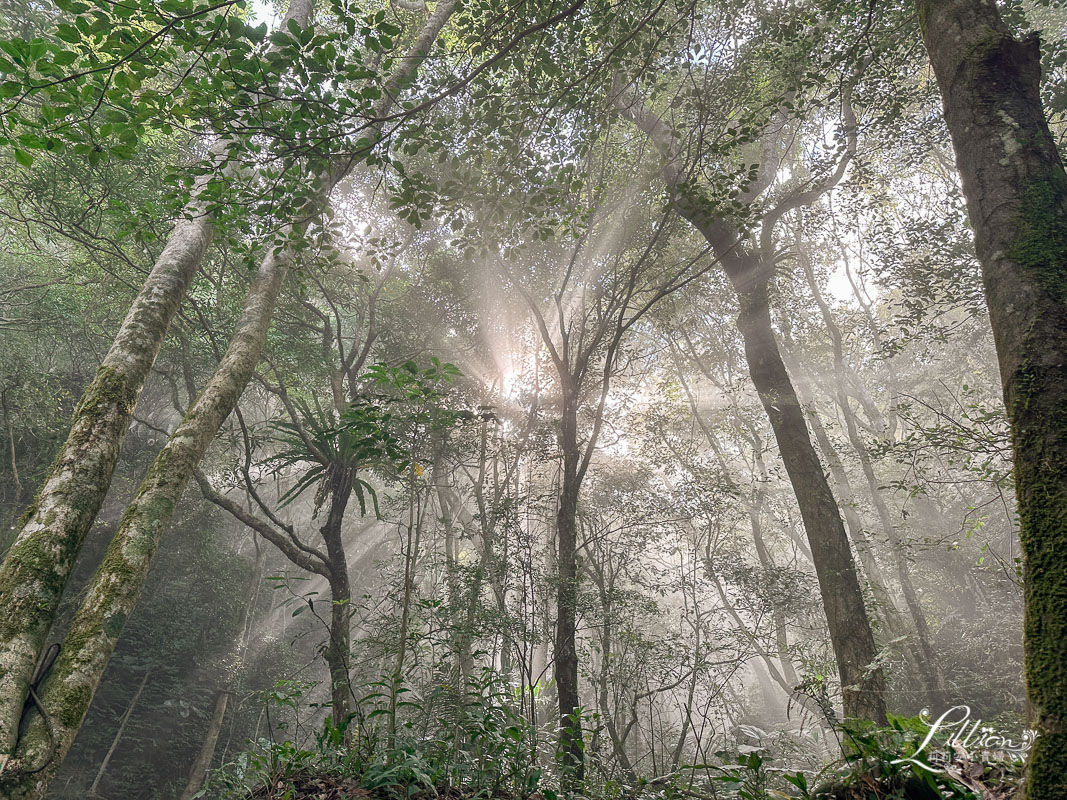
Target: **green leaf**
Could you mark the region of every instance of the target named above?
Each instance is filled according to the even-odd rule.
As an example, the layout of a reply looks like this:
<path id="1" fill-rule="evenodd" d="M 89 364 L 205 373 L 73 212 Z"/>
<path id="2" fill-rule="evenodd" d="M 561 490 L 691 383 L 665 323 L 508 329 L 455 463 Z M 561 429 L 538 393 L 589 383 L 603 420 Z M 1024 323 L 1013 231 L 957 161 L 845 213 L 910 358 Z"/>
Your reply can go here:
<path id="1" fill-rule="evenodd" d="M 57 26 L 56 33 L 57 37 L 66 42 L 71 43 L 79 43 L 82 39 L 82 33 L 74 26 L 66 23 L 62 23 Z"/>
<path id="2" fill-rule="evenodd" d="M 33 160 L 33 156 L 27 152 L 16 148 L 14 152 L 15 159 L 21 166 L 28 167 L 32 166 Z"/>

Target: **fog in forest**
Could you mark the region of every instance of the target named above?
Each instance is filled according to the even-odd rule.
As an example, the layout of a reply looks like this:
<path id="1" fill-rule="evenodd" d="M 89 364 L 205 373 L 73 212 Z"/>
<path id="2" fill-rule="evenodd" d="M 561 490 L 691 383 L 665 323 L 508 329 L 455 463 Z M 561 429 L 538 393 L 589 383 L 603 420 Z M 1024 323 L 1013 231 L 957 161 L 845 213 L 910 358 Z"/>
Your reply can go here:
<path id="1" fill-rule="evenodd" d="M 1058 0 L 813 0 L 293 1 L 280 7 L 242 0 L 7 0 L 0 10 L 0 555 L 0 798 L 127 800 L 215 798 L 769 798 L 1067 799 L 1067 175 L 1067 7 Z"/>

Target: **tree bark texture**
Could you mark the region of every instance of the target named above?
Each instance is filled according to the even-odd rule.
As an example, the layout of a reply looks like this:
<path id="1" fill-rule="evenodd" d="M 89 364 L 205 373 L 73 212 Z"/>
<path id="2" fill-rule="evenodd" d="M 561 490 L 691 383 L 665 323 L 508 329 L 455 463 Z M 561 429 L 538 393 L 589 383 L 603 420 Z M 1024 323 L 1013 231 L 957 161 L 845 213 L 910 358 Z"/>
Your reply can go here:
<path id="1" fill-rule="evenodd" d="M 913 657 L 925 690 L 927 704 L 934 709 L 943 707 L 946 699 L 938 659 L 931 642 L 931 633 L 914 584 L 904 544 L 895 527 L 887 505 L 882 495 L 869 451 L 860 433 L 855 412 L 850 402 L 846 372 L 851 370 L 845 359 L 842 333 L 820 289 L 807 253 L 801 251 L 800 259 L 809 286 L 819 308 L 832 343 L 834 358 L 833 365 L 836 388 L 836 399 L 846 426 L 849 441 L 860 463 L 872 502 L 896 564 L 898 578 L 908 611 L 915 629 L 917 647 Z M 883 420 L 880 413 L 874 421 Z"/>
<path id="2" fill-rule="evenodd" d="M 287 246 L 271 251 L 263 261 L 249 289 L 234 335 L 214 374 L 146 474 L 72 622 L 60 655 L 38 692 L 48 716 L 33 713 L 22 740 L 18 741 L 15 766 L 45 765 L 34 773 L 17 768 L 0 774 L 0 787 L 11 800 L 42 797 L 74 740 L 125 623 L 138 598 L 152 560 L 184 488 L 226 417 L 233 411 L 262 354 L 274 306 L 290 264 L 296 254 L 293 247 Z M 455 2 L 447 0 L 437 5 L 387 85 L 391 90 L 375 111 L 386 113 L 395 101 L 395 92 L 413 76 L 455 8 Z M 323 197 L 352 167 L 351 159 L 332 165 L 323 183 Z M 312 0 L 299 0 L 285 17 L 292 18 L 294 8 L 310 15 Z"/>
<path id="3" fill-rule="evenodd" d="M 201 179 L 168 241 L 131 308 L 102 363 L 75 410 L 70 433 L 54 461 L 51 471 L 25 516 L 0 569 L 0 675 L 0 763 L 14 751 L 19 723 L 35 665 L 40 657 L 77 554 L 105 498 L 133 410 L 173 318 L 197 270 L 213 234 L 213 226 L 198 196 L 208 181 Z"/>
<path id="4" fill-rule="evenodd" d="M 16 747 L 19 725 L 33 672 L 40 657 L 73 564 L 108 491 L 124 437 L 135 406 L 172 321 L 198 269 L 215 231 L 203 195 L 211 175 L 197 177 L 191 196 L 95 376 L 76 407 L 69 436 L 53 463 L 51 472 L 23 519 L 18 533 L 0 568 L 0 608 L 6 610 L 0 622 L 0 773 Z M 284 19 L 307 25 L 315 0 L 292 0 Z M 211 148 L 211 159 L 218 159 L 226 147 L 221 142 Z"/>
<path id="5" fill-rule="evenodd" d="M 73 742 L 122 630 L 137 601 L 152 560 L 186 485 L 226 417 L 232 412 L 259 359 L 266 338 L 273 306 L 281 287 L 292 254 L 288 251 L 266 257 L 249 290 L 242 314 L 230 345 L 201 395 L 196 400 L 149 469 L 131 505 L 127 509 L 68 631 L 59 657 L 38 692 L 49 718 L 33 712 L 16 752 L 19 763 L 30 765 L 47 764 L 41 771 L 27 774 L 15 771 L 0 777 L 0 786 L 11 800 L 42 797 Z"/>
<path id="6" fill-rule="evenodd" d="M 1032 724 L 1039 733 L 1030 757 L 1025 795 L 1029 800 L 1067 799 L 1067 174 L 1044 115 L 1039 94 L 1041 69 L 1038 37 L 1013 38 L 992 0 L 918 0 L 920 26 L 941 93 L 981 265 L 1012 438 L 1021 545 L 1024 559 L 1025 673 Z"/>
<path id="7" fill-rule="evenodd" d="M 329 641 L 323 655 L 329 668 L 331 685 L 331 715 L 333 724 L 338 727 L 347 724 L 351 706 L 351 689 L 349 681 L 351 592 L 348 571 L 347 556 L 342 541 L 342 524 L 352 492 L 354 476 L 350 469 L 337 469 L 338 474 L 331 476 L 331 503 L 326 523 L 320 530 L 327 549 L 329 569 L 329 584 L 331 592 L 331 610 L 329 628 Z M 344 739 L 350 742 L 351 734 L 346 726 Z"/>
<path id="8" fill-rule="evenodd" d="M 800 402 L 781 356 L 771 320 L 769 296 L 770 267 L 746 250 L 725 223 L 707 220 L 701 212 L 683 201 L 679 210 L 701 232 L 716 251 L 737 295 L 740 308 L 737 325 L 743 339 L 750 377 L 768 417 L 800 509 L 812 555 L 840 677 L 845 717 L 886 723 L 885 680 L 881 670 L 875 666 L 876 649 L 851 548 L 836 501 L 810 437 Z"/>
<path id="9" fill-rule="evenodd" d="M 769 284 L 774 271 L 731 225 L 708 208 L 699 185 L 686 177 L 676 135 L 669 125 L 637 101 L 624 102 L 620 93 L 621 112 L 649 137 L 667 159 L 663 169 L 664 182 L 674 194 L 675 208 L 705 239 L 713 249 L 736 292 L 740 308 L 737 325 L 743 339 L 750 377 L 772 426 L 805 525 L 841 681 L 845 716 L 886 724 L 885 677 L 875 663 L 877 652 L 855 564 L 839 510 L 809 435 L 802 409 L 779 350 L 770 315 Z M 770 240 L 775 217 L 764 221 L 763 238 Z M 843 166 L 839 165 L 835 179 L 843 175 Z M 821 191 L 807 192 L 816 199 Z M 803 204 L 804 198 L 795 198 L 795 204 Z"/>

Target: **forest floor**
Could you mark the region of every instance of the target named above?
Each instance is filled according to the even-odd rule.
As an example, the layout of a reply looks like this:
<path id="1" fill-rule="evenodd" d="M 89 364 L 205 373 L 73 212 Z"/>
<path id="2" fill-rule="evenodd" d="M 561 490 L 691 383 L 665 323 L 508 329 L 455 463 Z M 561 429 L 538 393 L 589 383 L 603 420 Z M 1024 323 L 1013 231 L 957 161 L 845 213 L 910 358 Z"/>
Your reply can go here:
<path id="1" fill-rule="evenodd" d="M 362 787 L 356 778 L 305 773 L 292 776 L 285 780 L 262 785 L 251 793 L 250 797 L 256 800 L 279 800 L 284 797 L 288 800 L 347 800 L 357 798 L 372 797 L 375 793 Z"/>
<path id="2" fill-rule="evenodd" d="M 854 775 L 848 783 L 824 787 L 802 795 L 809 800 L 943 800 L 947 798 L 973 798 L 977 800 L 1011 800 L 1018 786 L 1017 777 L 1000 774 L 965 777 L 965 785 L 958 785 L 958 793 L 944 794 L 930 787 L 926 782 L 911 778 L 905 781 L 880 779 L 868 772 Z M 249 795 L 249 800 L 355 800 L 359 798 L 377 798 L 381 800 L 394 800 L 402 796 L 395 785 L 387 789 L 369 790 L 361 786 L 358 778 L 315 774 L 307 772 L 290 776 L 284 780 L 262 785 Z M 434 792 L 419 784 L 409 788 L 408 798 L 423 797 L 439 800 L 470 800 L 474 797 L 485 798 L 485 790 L 466 792 L 453 787 Z M 724 800 L 738 796 L 733 793 L 704 795 L 687 791 L 686 797 L 701 800 Z M 746 796 L 769 799 L 795 796 L 778 792 Z M 542 794 L 534 794 L 524 800 L 545 800 Z"/>
<path id="3" fill-rule="evenodd" d="M 249 794 L 249 800 L 356 800 L 360 798 L 374 798 L 378 800 L 396 800 L 400 798 L 433 798 L 437 800 L 470 800 L 475 796 L 487 800 L 486 789 L 472 790 L 466 793 L 454 787 L 432 790 L 421 784 L 414 784 L 406 788 L 406 794 L 397 786 L 372 790 L 361 786 L 359 778 L 318 774 L 303 772 L 269 784 L 262 785 Z M 544 795 L 534 794 L 524 800 L 545 800 Z M 501 800 L 507 795 L 500 794 Z"/>

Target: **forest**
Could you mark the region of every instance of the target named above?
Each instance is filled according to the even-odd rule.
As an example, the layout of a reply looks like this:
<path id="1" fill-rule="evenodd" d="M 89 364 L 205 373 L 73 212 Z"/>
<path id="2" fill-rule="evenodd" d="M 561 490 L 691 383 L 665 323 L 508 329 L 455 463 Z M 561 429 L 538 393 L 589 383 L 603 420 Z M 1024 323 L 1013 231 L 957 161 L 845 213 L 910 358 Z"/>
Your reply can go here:
<path id="1" fill-rule="evenodd" d="M 773 800 L 1067 800 L 1067 12 L 1062 0 L 0 0 L 0 800 Z"/>

